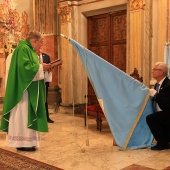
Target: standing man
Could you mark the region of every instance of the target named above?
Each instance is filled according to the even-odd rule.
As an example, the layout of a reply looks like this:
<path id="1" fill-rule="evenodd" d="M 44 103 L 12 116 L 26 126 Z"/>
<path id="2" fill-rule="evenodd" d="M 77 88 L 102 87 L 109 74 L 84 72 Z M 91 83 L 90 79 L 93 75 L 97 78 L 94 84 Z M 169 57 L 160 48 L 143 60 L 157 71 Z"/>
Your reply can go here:
<path id="1" fill-rule="evenodd" d="M 44 75 L 44 71 L 49 70 L 51 66 L 48 64 L 40 63 L 36 53 L 36 51 L 40 49 L 43 44 L 43 36 L 38 32 L 34 31 L 29 33 L 28 38 L 24 41 L 20 41 L 13 53 L 10 65 L 7 81 L 3 110 L 1 124 L 0 129 L 7 133 L 8 146 L 12 147 L 16 147 L 20 151 L 35 151 L 39 144 L 40 136 L 39 132 L 48 132 L 48 126 L 46 117 L 45 102 L 45 92 Z"/>
<path id="2" fill-rule="evenodd" d="M 170 81 L 167 76 L 168 74 L 168 67 L 165 63 L 161 62 L 157 62 L 152 70 L 152 75 L 157 81 L 156 85 L 155 85 L 154 89 L 150 89 L 150 95 L 151 95 L 153 99 L 154 113 L 149 115 L 146 117 L 146 121 L 153 135 L 157 142 L 157 143 L 155 146 L 151 147 L 151 150 L 160 150 L 169 149 L 170 133 Z"/>
<path id="3" fill-rule="evenodd" d="M 48 123 L 54 123 L 54 121 L 50 119 L 49 115 L 48 104 L 48 99 L 47 101 L 48 97 L 48 92 L 49 84 L 52 80 L 52 74 L 51 70 L 48 70 L 44 72 L 44 79 L 46 87 L 46 102 L 45 100 L 46 114 Z M 48 64 L 50 63 L 50 59 L 49 55 L 46 54 L 41 52 L 41 48 L 39 53 L 38 51 L 39 54 L 38 54 L 42 62 Z"/>

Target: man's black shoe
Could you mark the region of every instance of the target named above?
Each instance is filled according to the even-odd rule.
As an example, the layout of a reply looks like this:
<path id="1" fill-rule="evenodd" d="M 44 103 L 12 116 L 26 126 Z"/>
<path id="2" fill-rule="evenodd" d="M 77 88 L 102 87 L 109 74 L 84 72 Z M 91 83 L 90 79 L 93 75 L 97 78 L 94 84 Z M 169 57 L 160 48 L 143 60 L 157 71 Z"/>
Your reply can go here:
<path id="1" fill-rule="evenodd" d="M 169 145 L 162 146 L 156 145 L 152 147 L 151 146 L 151 150 L 156 150 L 154 151 L 158 150 L 162 150 L 169 149 Z"/>
<path id="2" fill-rule="evenodd" d="M 17 148 L 17 150 L 22 151 L 36 151 L 36 148 L 34 147 L 19 147 L 21 148 Z"/>
<path id="3" fill-rule="evenodd" d="M 49 118 L 47 121 L 49 123 L 54 123 L 54 121 Z"/>

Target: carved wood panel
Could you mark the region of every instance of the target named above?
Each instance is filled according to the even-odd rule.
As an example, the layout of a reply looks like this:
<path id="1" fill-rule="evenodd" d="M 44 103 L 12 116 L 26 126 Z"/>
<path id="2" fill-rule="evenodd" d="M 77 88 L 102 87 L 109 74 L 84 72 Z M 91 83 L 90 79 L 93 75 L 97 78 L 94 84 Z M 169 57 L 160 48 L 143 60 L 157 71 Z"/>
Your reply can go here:
<path id="1" fill-rule="evenodd" d="M 90 50 L 107 61 L 114 65 L 123 71 L 126 71 L 126 10 L 122 10 L 124 11 L 120 11 L 112 13 L 98 15 L 90 17 L 88 17 L 88 49 Z M 88 94 L 89 98 L 88 100 L 90 104 L 96 103 L 96 100 L 95 93 L 89 81 L 88 82 Z"/>
<path id="2" fill-rule="evenodd" d="M 123 45 L 113 45 L 112 48 L 112 56 L 114 56 L 113 59 L 114 66 L 118 67 L 120 69 L 125 72 L 126 72 L 126 44 L 121 44 Z"/>
<path id="3" fill-rule="evenodd" d="M 88 18 L 88 46 L 89 50 L 93 51 L 96 54 L 108 61 L 110 61 L 110 26 L 110 18 L 109 14 L 101 14 L 103 15 L 99 15 L 91 17 Z"/>
<path id="4" fill-rule="evenodd" d="M 108 46 L 104 45 L 106 46 L 102 45 L 104 46 L 93 46 L 91 47 L 91 51 L 98 55 L 107 61 L 109 60 L 108 56 L 111 54 L 109 54 L 109 50 Z"/>
<path id="5" fill-rule="evenodd" d="M 126 72 L 126 11 L 120 11 L 113 13 L 111 16 L 111 50 L 111 59 L 112 59 L 111 63 L 123 71 Z"/>

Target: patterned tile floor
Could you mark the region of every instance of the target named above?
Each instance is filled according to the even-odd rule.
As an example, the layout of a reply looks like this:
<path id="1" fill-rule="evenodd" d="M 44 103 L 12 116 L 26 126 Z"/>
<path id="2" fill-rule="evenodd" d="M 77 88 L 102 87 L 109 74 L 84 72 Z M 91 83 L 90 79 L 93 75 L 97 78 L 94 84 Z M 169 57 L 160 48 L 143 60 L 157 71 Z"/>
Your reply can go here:
<path id="1" fill-rule="evenodd" d="M 56 113 L 49 116 L 56 122 L 49 125 L 49 133 L 41 133 L 41 139 L 40 148 L 35 152 L 26 152 L 18 151 L 14 148 L 9 148 L 6 144 L 6 140 L 5 142 L 6 135 L 4 132 L 0 132 L 0 144 L 1 148 L 9 150 L 29 157 L 58 167 L 67 170 L 170 170 L 170 150 L 158 151 L 153 151 L 148 148 L 139 150 L 130 150 L 120 151 L 118 147 L 113 145 L 113 138 L 106 120 L 103 120 L 103 128 L 101 132 L 96 130 L 96 122 L 94 118 L 89 117 L 88 122 L 88 129 L 84 127 L 84 120 L 82 115 L 76 115 L 74 116 L 71 114 Z"/>

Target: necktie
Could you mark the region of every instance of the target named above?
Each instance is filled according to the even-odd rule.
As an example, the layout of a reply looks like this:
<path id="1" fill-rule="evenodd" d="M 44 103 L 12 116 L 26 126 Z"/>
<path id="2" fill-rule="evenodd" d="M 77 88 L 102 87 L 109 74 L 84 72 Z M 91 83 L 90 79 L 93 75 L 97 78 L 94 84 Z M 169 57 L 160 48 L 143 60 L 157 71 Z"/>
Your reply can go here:
<path id="1" fill-rule="evenodd" d="M 160 84 L 158 82 L 156 85 L 156 90 L 158 93 L 158 91 Z"/>
<path id="2" fill-rule="evenodd" d="M 155 100 L 153 103 L 153 111 L 156 112 L 157 112 L 157 104 Z M 157 82 L 155 90 L 158 92 L 158 91 L 160 84 L 158 83 Z"/>

